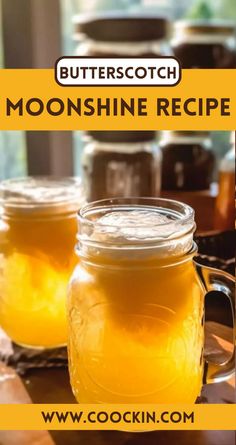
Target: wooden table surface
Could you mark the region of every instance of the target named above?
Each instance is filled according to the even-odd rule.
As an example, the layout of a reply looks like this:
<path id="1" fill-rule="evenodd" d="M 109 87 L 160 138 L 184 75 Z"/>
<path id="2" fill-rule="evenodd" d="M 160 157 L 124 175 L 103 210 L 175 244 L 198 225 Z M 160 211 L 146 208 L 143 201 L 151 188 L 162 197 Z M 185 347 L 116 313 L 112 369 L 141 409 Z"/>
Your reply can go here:
<path id="1" fill-rule="evenodd" d="M 235 445 L 235 441 L 234 432 L 210 431 L 179 431 L 165 432 L 161 431 L 152 433 L 140 433 L 100 432 L 63 432 L 50 432 L 56 445 L 89 445 L 107 445 L 111 443 L 114 445 L 167 445 L 171 444 L 176 445 Z M 55 398 L 58 403 L 74 403 L 74 399 L 71 393 L 67 371 L 61 369 L 53 370 L 42 370 L 32 373 L 26 381 L 26 387 L 32 399 L 36 403 L 41 403 L 43 398 L 45 403 L 55 403 Z M 204 386 L 202 393 L 203 399 L 210 403 L 232 403 L 234 400 L 234 382 L 232 378 L 229 383 L 224 383 Z"/>
<path id="2" fill-rule="evenodd" d="M 235 445 L 235 433 L 231 431 L 160 431 L 148 433 L 133 433 L 101 431 L 73 431 L 33 432 L 28 431 L 16 432 L 0 431 L 0 445 L 111 445 L 155 445 Z M 71 391 L 69 383 L 69 378 L 67 369 L 46 368 L 31 370 L 22 380 L 12 368 L 8 368 L 0 361 L 0 403 L 76 403 Z M 220 337 L 218 337 L 219 327 L 217 323 L 208 322 L 206 328 L 208 340 L 207 351 L 215 360 L 222 360 L 222 354 L 220 350 L 223 346 L 225 356 L 229 356 L 232 350 L 231 336 L 232 332 L 230 328 L 220 325 Z M 204 386 L 202 393 L 202 403 L 235 403 L 235 381 L 233 377 L 229 382 Z"/>
<path id="3" fill-rule="evenodd" d="M 87 432 L 83 431 L 54 431 L 49 433 L 33 432 L 0 432 L 0 445 L 7 445 L 111 445 L 197 445 L 235 445 L 235 435 L 233 431 L 160 431 L 148 433 L 131 433 L 100 431 L 91 431 Z M 27 403 L 27 399 L 30 394 L 31 400 L 35 403 L 76 403 L 70 389 L 67 370 L 63 369 L 39 369 L 30 373 L 24 381 L 25 388 L 17 389 L 18 395 L 22 403 Z M 205 386 L 202 393 L 203 397 L 210 403 L 221 403 L 232 402 L 234 394 L 233 381 L 232 382 Z M 9 399 L 9 387 L 7 391 Z"/>

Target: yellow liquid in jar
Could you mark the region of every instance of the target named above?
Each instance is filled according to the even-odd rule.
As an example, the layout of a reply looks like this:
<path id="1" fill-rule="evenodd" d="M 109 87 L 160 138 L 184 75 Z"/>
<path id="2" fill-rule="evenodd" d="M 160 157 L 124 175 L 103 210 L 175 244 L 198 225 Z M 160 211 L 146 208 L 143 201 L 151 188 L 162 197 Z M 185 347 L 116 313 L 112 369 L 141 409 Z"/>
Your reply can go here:
<path id="1" fill-rule="evenodd" d="M 75 215 L 64 215 L 56 218 L 49 214 L 46 218 L 35 218 L 32 213 L 24 217 L 17 215 L 5 221 L 5 226 L 2 231 L 1 241 L 2 247 L 0 261 L 0 325 L 15 342 L 22 345 L 36 347 L 55 347 L 66 343 L 67 338 L 66 315 L 65 311 L 68 280 L 75 264 L 74 248 L 76 236 L 77 224 Z"/>
<path id="2" fill-rule="evenodd" d="M 109 259 L 109 264 L 104 264 L 105 260 L 101 255 L 96 260 L 96 265 L 91 262 L 80 264 L 75 271 L 70 284 L 68 308 L 69 318 L 69 358 L 71 383 L 75 397 L 81 403 L 194 403 L 201 391 L 203 367 L 202 362 L 203 338 L 203 291 L 196 275 L 191 258 L 184 262 L 177 264 L 175 257 L 163 260 L 150 258 L 136 262 L 130 253 L 130 262 L 125 264 L 119 259 Z"/>

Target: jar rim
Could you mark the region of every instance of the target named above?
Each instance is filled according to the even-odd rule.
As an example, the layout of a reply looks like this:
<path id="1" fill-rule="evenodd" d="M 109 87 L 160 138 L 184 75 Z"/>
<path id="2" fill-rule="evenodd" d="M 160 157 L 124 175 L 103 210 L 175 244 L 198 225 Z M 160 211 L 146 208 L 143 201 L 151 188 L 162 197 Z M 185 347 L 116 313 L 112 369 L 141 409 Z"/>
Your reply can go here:
<path id="1" fill-rule="evenodd" d="M 92 202 L 82 207 L 78 213 L 78 219 L 81 225 L 84 224 L 91 227 L 97 226 L 101 226 L 116 228 L 120 228 L 120 224 L 102 224 L 97 220 L 96 216 L 100 216 L 107 212 L 112 212 L 115 210 L 142 210 L 159 211 L 163 214 L 167 213 L 171 217 L 168 224 L 166 221 L 157 225 L 162 226 L 166 228 L 169 224 L 173 226 L 173 220 L 177 226 L 179 222 L 181 226 L 191 221 L 194 225 L 194 218 L 195 212 L 190 206 L 184 203 L 174 200 L 162 198 L 130 197 L 132 198 L 119 198 L 105 199 Z M 135 224 L 135 229 L 143 228 L 143 225 Z M 154 227 L 152 222 L 150 225 L 146 222 L 146 227 L 150 228 Z M 125 228 L 134 228 L 132 226 L 125 225 Z"/>
<path id="2" fill-rule="evenodd" d="M 196 226 L 194 219 L 194 210 L 186 204 L 173 200 L 161 198 L 115 198 L 93 202 L 81 208 L 78 214 L 78 225 L 79 229 L 77 237 L 78 241 L 77 250 L 81 259 L 88 258 L 95 258 L 100 255 L 110 261 L 111 258 L 116 259 L 120 258 L 121 261 L 139 260 L 150 256 L 169 257 L 181 256 L 190 251 L 193 241 L 193 236 Z M 124 216 L 124 210 L 144 210 L 143 214 L 134 213 Z M 113 220 L 111 225 L 107 224 L 107 216 L 109 221 L 110 215 Z M 154 223 L 159 219 L 163 221 L 160 225 Z M 150 224 L 146 223 L 147 216 L 151 218 Z M 151 216 L 150 211 L 154 211 Z M 118 224 L 113 223 L 118 220 Z M 131 221 L 130 226 L 127 222 Z"/>
<path id="3" fill-rule="evenodd" d="M 25 212 L 39 213 L 38 212 L 48 213 L 51 211 L 57 213 L 65 211 L 77 211 L 82 203 L 83 205 L 83 190 L 80 178 L 74 177 L 46 176 L 30 176 L 26 177 L 14 178 L 0 181 L 0 206 L 8 213 L 13 213 L 18 212 L 22 214 Z"/>

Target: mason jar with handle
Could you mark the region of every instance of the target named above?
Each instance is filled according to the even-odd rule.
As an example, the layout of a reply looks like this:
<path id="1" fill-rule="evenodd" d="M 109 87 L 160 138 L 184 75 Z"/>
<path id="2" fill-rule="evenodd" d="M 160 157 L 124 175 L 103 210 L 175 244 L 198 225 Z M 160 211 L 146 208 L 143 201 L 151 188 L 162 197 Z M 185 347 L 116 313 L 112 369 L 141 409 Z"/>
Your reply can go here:
<path id="1" fill-rule="evenodd" d="M 195 230 L 194 211 L 188 206 L 180 202 L 154 198 L 125 198 L 98 201 L 83 207 L 79 213 L 79 227 L 77 253 L 80 261 L 73 274 L 69 285 L 68 308 L 69 334 L 69 359 L 71 384 L 76 399 L 83 403 L 194 403 L 200 394 L 203 383 L 216 382 L 228 379 L 234 372 L 234 358 L 221 365 L 209 363 L 204 352 L 204 302 L 206 293 L 214 289 L 225 293 L 234 314 L 234 280 L 229 274 L 200 265 L 195 260 L 197 248 L 193 240 L 193 234 Z"/>

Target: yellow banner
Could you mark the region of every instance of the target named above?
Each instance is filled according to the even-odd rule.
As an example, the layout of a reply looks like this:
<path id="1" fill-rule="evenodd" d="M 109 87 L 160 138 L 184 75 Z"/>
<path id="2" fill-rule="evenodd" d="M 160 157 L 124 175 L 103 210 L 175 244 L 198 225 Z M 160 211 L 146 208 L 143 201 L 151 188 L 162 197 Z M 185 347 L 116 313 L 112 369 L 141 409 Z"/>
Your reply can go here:
<path id="1" fill-rule="evenodd" d="M 172 430 L 236 430 L 236 404 L 220 405 L 152 405 L 103 405 L 98 404 L 94 405 L 86 404 L 79 405 L 75 404 L 69 405 L 62 405 L 58 404 L 52 405 L 26 404 L 20 405 L 14 404 L 10 405 L 0 405 L 0 430 L 110 430 L 135 431 Z"/>
<path id="2" fill-rule="evenodd" d="M 167 87 L 107 87 L 103 86 L 85 87 L 75 87 L 61 86 L 56 83 L 54 76 L 54 70 L 33 69 L 7 70 L 0 70 L 0 130 L 165 130 L 236 130 L 236 70 L 183 70 L 181 82 L 177 86 Z"/>

